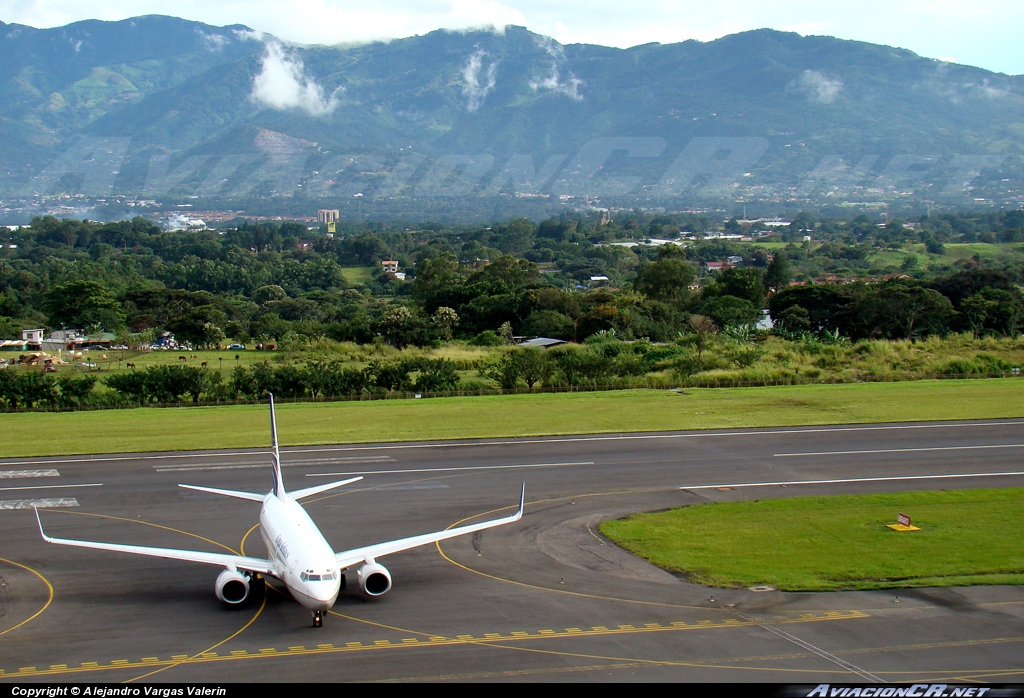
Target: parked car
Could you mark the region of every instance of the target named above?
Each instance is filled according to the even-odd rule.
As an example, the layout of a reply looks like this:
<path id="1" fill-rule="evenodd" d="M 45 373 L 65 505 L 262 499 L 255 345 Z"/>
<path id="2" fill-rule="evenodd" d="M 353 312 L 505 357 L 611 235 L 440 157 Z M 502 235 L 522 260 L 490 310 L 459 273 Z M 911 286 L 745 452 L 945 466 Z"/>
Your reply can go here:
<path id="1" fill-rule="evenodd" d="M 228 346 L 228 349 L 233 350 L 245 350 L 246 348 L 244 344 L 238 343 L 233 343 Z"/>

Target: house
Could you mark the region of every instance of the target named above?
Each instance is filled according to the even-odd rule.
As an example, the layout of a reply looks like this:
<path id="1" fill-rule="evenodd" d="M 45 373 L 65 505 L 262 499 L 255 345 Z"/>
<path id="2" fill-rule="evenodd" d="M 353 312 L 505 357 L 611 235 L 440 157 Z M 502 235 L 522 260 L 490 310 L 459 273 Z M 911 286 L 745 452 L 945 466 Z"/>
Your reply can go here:
<path id="1" fill-rule="evenodd" d="M 726 262 L 715 261 L 717 262 L 705 262 L 705 269 L 709 272 L 717 272 L 722 270 L 726 266 Z"/>
<path id="2" fill-rule="evenodd" d="M 383 272 L 388 273 L 394 274 L 398 272 L 399 261 L 393 260 L 385 260 L 381 262 Z"/>

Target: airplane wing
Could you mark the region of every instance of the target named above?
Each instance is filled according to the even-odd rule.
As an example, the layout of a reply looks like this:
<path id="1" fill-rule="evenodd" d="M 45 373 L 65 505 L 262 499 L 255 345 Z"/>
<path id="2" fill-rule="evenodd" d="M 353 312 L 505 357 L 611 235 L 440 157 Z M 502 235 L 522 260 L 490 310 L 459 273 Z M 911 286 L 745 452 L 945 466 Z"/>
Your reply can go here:
<path id="1" fill-rule="evenodd" d="M 37 520 L 42 537 L 46 542 L 63 545 L 134 554 L 200 563 L 260 573 L 278 577 L 279 575 L 276 567 L 271 560 L 237 555 L 131 545 L 65 539 L 48 536 L 43 530 L 38 510 L 36 509 Z"/>
<path id="2" fill-rule="evenodd" d="M 336 554 L 336 560 L 340 569 L 345 569 L 355 564 L 386 555 L 437 542 L 458 536 L 514 522 L 520 520 L 523 514 L 525 495 L 525 482 L 524 484 L 517 512 L 507 517 L 411 537 L 340 552 Z"/>

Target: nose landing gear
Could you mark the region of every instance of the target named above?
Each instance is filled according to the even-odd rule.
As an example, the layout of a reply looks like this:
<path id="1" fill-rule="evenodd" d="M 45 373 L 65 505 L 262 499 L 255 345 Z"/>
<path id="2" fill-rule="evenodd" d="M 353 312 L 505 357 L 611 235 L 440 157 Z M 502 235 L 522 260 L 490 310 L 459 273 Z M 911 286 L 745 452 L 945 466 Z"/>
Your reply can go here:
<path id="1" fill-rule="evenodd" d="M 313 627 L 317 628 L 322 627 L 323 623 L 323 611 L 317 610 L 313 612 Z"/>

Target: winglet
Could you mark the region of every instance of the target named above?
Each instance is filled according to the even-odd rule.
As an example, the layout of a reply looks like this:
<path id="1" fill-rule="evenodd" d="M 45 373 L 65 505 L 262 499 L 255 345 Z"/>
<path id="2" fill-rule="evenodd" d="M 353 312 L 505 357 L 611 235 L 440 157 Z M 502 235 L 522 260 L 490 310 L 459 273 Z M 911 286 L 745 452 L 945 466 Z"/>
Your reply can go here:
<path id="1" fill-rule="evenodd" d="M 525 495 L 525 480 L 522 484 L 521 498 L 518 511 L 515 515 L 515 520 L 519 520 L 523 515 L 524 511 Z"/>
<path id="2" fill-rule="evenodd" d="M 41 534 L 43 538 L 46 542 L 53 542 L 53 539 L 45 534 L 41 523 L 41 519 L 38 511 L 38 507 L 33 506 L 36 516 L 39 529 Z"/>
<path id="3" fill-rule="evenodd" d="M 273 491 L 276 497 L 282 499 L 286 497 L 286 493 L 282 478 L 277 430 L 276 423 L 274 400 L 272 393 L 268 393 L 270 402 L 271 435 L 272 443 Z"/>

